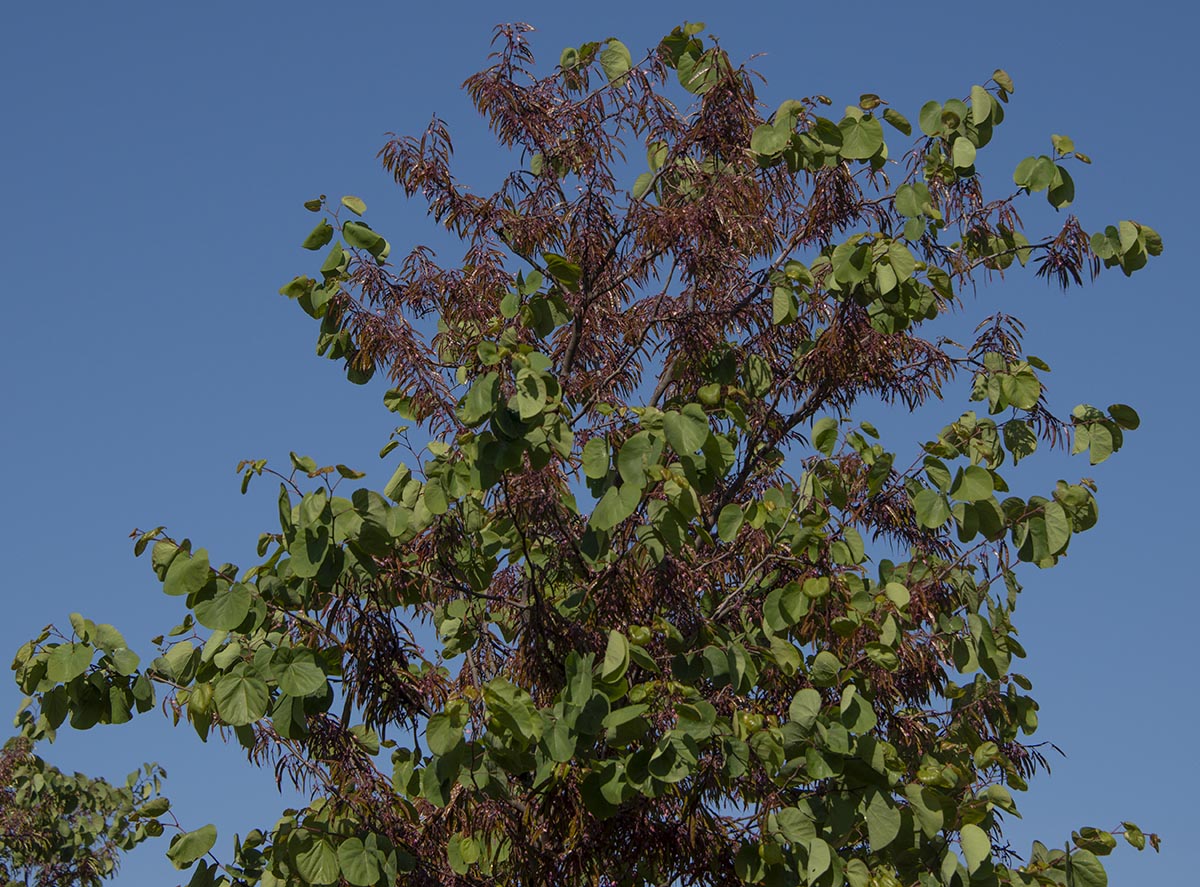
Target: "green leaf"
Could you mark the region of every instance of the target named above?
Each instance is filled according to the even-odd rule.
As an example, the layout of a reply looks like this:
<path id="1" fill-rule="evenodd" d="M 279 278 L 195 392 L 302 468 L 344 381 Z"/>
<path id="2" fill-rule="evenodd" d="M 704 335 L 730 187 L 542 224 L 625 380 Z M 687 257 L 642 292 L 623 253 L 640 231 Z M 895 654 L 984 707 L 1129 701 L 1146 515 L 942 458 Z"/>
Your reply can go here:
<path id="1" fill-rule="evenodd" d="M 709 703 L 702 700 L 695 704 L 681 703 L 677 705 L 677 730 L 699 741 L 703 741 L 712 735 L 717 717 L 716 709 Z"/>
<path id="2" fill-rule="evenodd" d="M 831 456 L 837 443 L 838 435 L 838 421 L 830 417 L 822 417 L 813 425 L 812 443 L 820 452 L 827 456 Z"/>
<path id="3" fill-rule="evenodd" d="M 234 630 L 245 620 L 251 605 L 251 587 L 238 582 L 225 591 L 217 594 L 214 598 L 197 603 L 194 609 L 195 617 L 201 625 L 214 630 Z"/>
<path id="4" fill-rule="evenodd" d="M 956 138 L 952 146 L 952 157 L 954 167 L 959 170 L 968 170 L 974 166 L 977 151 L 975 145 L 965 137 L 961 136 Z"/>
<path id="5" fill-rule="evenodd" d="M 900 282 L 904 282 L 912 277 L 916 269 L 916 259 L 903 243 L 893 242 L 888 245 L 888 262 Z"/>
<path id="6" fill-rule="evenodd" d="M 341 203 L 357 215 L 362 216 L 366 210 L 366 204 L 361 198 L 351 195 L 346 195 L 341 198 Z"/>
<path id="7" fill-rule="evenodd" d="M 942 106 L 939 102 L 931 100 L 921 107 L 919 114 L 918 121 L 921 131 L 926 135 L 931 137 L 939 135 L 943 132 Z"/>
<path id="8" fill-rule="evenodd" d="M 797 310 L 795 294 L 789 286 L 775 286 L 772 293 L 772 325 L 780 325 L 795 319 Z"/>
<path id="9" fill-rule="evenodd" d="M 914 498 L 913 503 L 918 523 L 922 526 L 931 529 L 939 529 L 951 515 L 951 510 L 945 496 L 936 490 L 926 488 L 921 490 Z"/>
<path id="10" fill-rule="evenodd" d="M 606 477 L 610 469 L 610 454 L 607 440 L 601 436 L 597 436 L 588 440 L 582 451 L 582 467 L 586 477 L 596 480 Z"/>
<path id="11" fill-rule="evenodd" d="M 1113 404 L 1108 407 L 1108 411 L 1113 420 L 1121 427 L 1128 430 L 1134 430 L 1138 428 L 1140 424 L 1140 418 L 1135 410 L 1130 406 L 1123 404 Z"/>
<path id="12" fill-rule="evenodd" d="M 327 279 L 331 277 L 336 277 L 345 269 L 348 259 L 340 243 L 335 243 L 328 253 L 320 269 L 322 273 Z"/>
<path id="13" fill-rule="evenodd" d="M 762 397 L 770 391 L 773 384 L 773 373 L 768 361 L 756 353 L 751 353 L 746 360 L 744 374 L 745 390 L 753 397 Z"/>
<path id="14" fill-rule="evenodd" d="M 330 885 L 337 881 L 339 874 L 338 856 L 327 840 L 318 837 L 308 839 L 307 846 L 302 845 L 294 857 L 297 872 L 308 885 Z"/>
<path id="15" fill-rule="evenodd" d="M 878 119 L 872 116 L 864 116 L 858 119 L 848 116 L 838 125 L 844 139 L 840 153 L 842 157 L 852 160 L 867 160 L 875 156 L 883 146 L 884 140 L 882 127 Z"/>
<path id="16" fill-rule="evenodd" d="M 303 648 L 278 648 L 271 658 L 271 671 L 282 692 L 290 696 L 299 698 L 323 692 L 327 685 L 325 673 L 317 663 L 313 651 Z"/>
<path id="17" fill-rule="evenodd" d="M 299 298 L 310 294 L 315 286 L 316 281 L 306 276 L 298 276 L 280 288 L 279 293 L 290 298 Z"/>
<path id="18" fill-rule="evenodd" d="M 882 792 L 874 792 L 865 812 L 865 817 L 868 828 L 868 837 L 872 852 L 877 854 L 893 842 L 899 834 L 902 822 L 901 812 L 887 798 Z"/>
<path id="19" fill-rule="evenodd" d="M 846 881 L 849 887 L 870 887 L 871 881 L 870 871 L 864 860 L 854 858 L 846 860 L 844 868 Z"/>
<path id="20" fill-rule="evenodd" d="M 822 698 L 817 690 L 810 688 L 803 688 L 795 694 L 790 704 L 788 712 L 790 719 L 806 729 L 811 729 L 815 723 L 822 706 Z"/>
<path id="21" fill-rule="evenodd" d="M 256 722 L 267 713 L 269 702 L 269 692 L 266 683 L 257 677 L 242 671 L 237 671 L 222 676 L 216 680 L 214 697 L 216 701 L 218 713 L 223 721 L 232 726 L 245 726 Z"/>
<path id="22" fill-rule="evenodd" d="M 521 419 L 527 422 L 534 419 L 544 411 L 547 405 L 548 390 L 544 378 L 531 368 L 526 367 L 519 370 L 516 375 L 515 383 L 517 408 Z"/>
<path id="23" fill-rule="evenodd" d="M 1049 157 L 1042 155 L 1035 160 L 1030 173 L 1027 187 L 1034 193 L 1050 187 L 1055 181 L 1058 168 Z"/>
<path id="24" fill-rule="evenodd" d="M 1037 448 L 1037 438 L 1033 430 L 1027 422 L 1019 419 L 1014 419 L 1005 423 L 1003 427 L 1004 445 L 1013 456 L 1014 465 L 1018 463 L 1021 459 L 1033 454 Z"/>
<path id="25" fill-rule="evenodd" d="M 962 848 L 969 874 L 973 875 L 991 855 L 991 843 L 986 832 L 978 826 L 973 824 L 967 824 L 962 827 L 960 835 Z"/>
<path id="26" fill-rule="evenodd" d="M 138 654 L 128 649 L 120 649 L 115 651 L 111 654 L 114 666 L 117 670 L 119 674 L 126 676 L 132 676 L 136 671 L 140 662 L 140 658 Z"/>
<path id="27" fill-rule="evenodd" d="M 192 865 L 195 861 L 209 852 L 216 842 L 217 832 L 215 825 L 209 824 L 190 832 L 174 837 L 166 854 L 177 870 L 183 870 Z"/>
<path id="28" fill-rule="evenodd" d="M 95 649 L 88 643 L 64 643 L 55 648 L 48 657 L 46 669 L 46 675 L 49 680 L 62 683 L 66 683 L 85 673 L 90 666 Z"/>
<path id="29" fill-rule="evenodd" d="M 890 647 L 878 642 L 869 642 L 863 650 L 871 661 L 888 671 L 895 671 L 899 666 L 899 659 L 897 655 Z"/>
<path id="30" fill-rule="evenodd" d="M 745 515 L 742 507 L 734 503 L 730 503 L 723 507 L 718 516 L 717 525 L 718 535 L 721 540 L 728 543 L 733 541 L 736 537 L 744 522 Z"/>
<path id="31" fill-rule="evenodd" d="M 538 293 L 544 282 L 544 277 L 541 272 L 535 269 L 527 275 L 518 274 L 519 291 L 525 295 L 532 295 Z"/>
<path id="32" fill-rule="evenodd" d="M 857 236 L 835 247 L 831 260 L 836 280 L 842 283 L 851 284 L 861 283 L 870 278 L 872 269 L 872 253 L 868 244 L 862 243 L 861 236 Z"/>
<path id="33" fill-rule="evenodd" d="M 911 599 L 911 595 L 908 589 L 902 584 L 895 582 L 888 582 L 885 587 L 885 594 L 888 599 L 899 608 L 902 609 L 910 603 Z"/>
<path id="34" fill-rule="evenodd" d="M 1124 837 L 1129 844 L 1139 851 L 1144 850 L 1146 843 L 1146 839 L 1144 834 L 1136 824 L 1129 822 L 1123 822 L 1122 825 Z"/>
<path id="35" fill-rule="evenodd" d="M 945 810 L 940 798 L 936 791 L 930 788 L 915 784 L 905 786 L 904 793 L 923 833 L 928 837 L 936 837 L 943 827 L 945 822 Z"/>
<path id="36" fill-rule="evenodd" d="M 702 448 L 710 435 L 711 431 L 707 416 L 699 404 L 691 403 L 684 406 L 680 412 L 668 411 L 664 416 L 664 428 L 668 441 L 677 454 L 682 456 L 693 454 Z"/>
<path id="37" fill-rule="evenodd" d="M 1087 850 L 1098 856 L 1104 856 L 1109 854 L 1116 848 L 1117 843 L 1113 834 L 1106 830 L 1098 829 L 1094 827 L 1084 827 L 1071 835 L 1077 847 L 1083 850 Z"/>
<path id="38" fill-rule="evenodd" d="M 703 95 L 708 92 L 724 72 L 728 71 L 728 63 L 723 54 L 714 49 L 701 53 L 685 53 L 677 61 L 677 77 L 681 85 L 691 93 L 697 95 Z"/>
<path id="39" fill-rule="evenodd" d="M 432 478 L 425 486 L 422 492 L 422 500 L 432 515 L 445 515 L 449 509 L 449 499 L 438 478 Z"/>
<path id="40" fill-rule="evenodd" d="M 1071 523 L 1062 505 L 1055 501 L 1050 501 L 1043 507 L 1046 532 L 1046 544 L 1051 554 L 1060 554 L 1066 547 L 1071 535 Z"/>
<path id="41" fill-rule="evenodd" d="M 412 408 L 412 397 L 399 389 L 390 389 L 382 395 L 385 408 L 400 415 L 404 418 L 411 419 L 415 418 Z"/>
<path id="42" fill-rule="evenodd" d="M 943 106 L 941 118 L 944 130 L 947 134 L 960 130 L 968 114 L 968 109 L 965 103 L 957 99 L 950 99 Z"/>
<path id="43" fill-rule="evenodd" d="M 808 883 L 815 884 L 818 880 L 830 867 L 832 863 L 832 852 L 829 845 L 820 838 L 815 838 L 808 844 L 808 859 L 806 873 Z"/>
<path id="44" fill-rule="evenodd" d="M 804 594 L 811 599 L 820 599 L 829 593 L 831 585 L 830 580 L 828 576 L 806 578 L 803 585 Z"/>
<path id="45" fill-rule="evenodd" d="M 1013 81 L 1006 71 L 998 68 L 993 73 L 992 78 L 999 86 L 1009 93 L 1015 92 Z"/>
<path id="46" fill-rule="evenodd" d="M 912 218 L 920 217 L 925 214 L 925 207 L 929 205 L 930 197 L 927 187 L 920 183 L 901 185 L 896 191 L 894 201 L 896 211 L 905 217 Z"/>
<path id="47" fill-rule="evenodd" d="M 601 665 L 600 678 L 604 683 L 616 683 L 624 676 L 629 666 L 630 654 L 628 641 L 619 631 L 613 630 L 609 634 L 605 656 Z"/>
<path id="48" fill-rule="evenodd" d="M 183 640 L 176 643 L 156 662 L 165 665 L 168 675 L 178 683 L 184 683 L 184 678 L 193 660 L 193 655 L 196 649 L 190 641 Z"/>
<path id="49" fill-rule="evenodd" d="M 883 119 L 907 137 L 912 134 L 912 127 L 910 122 L 900 113 L 889 107 L 884 110 L 883 115 Z"/>
<path id="50" fill-rule="evenodd" d="M 427 722 L 425 735 L 428 748 L 433 754 L 441 756 L 450 754 L 463 741 L 463 731 L 461 726 L 456 725 L 450 715 L 443 712 L 431 716 Z"/>
<path id="51" fill-rule="evenodd" d="M 851 732 L 857 734 L 867 734 L 877 726 L 877 716 L 872 705 L 861 694 L 857 693 L 855 685 L 851 685 L 844 689 L 840 705 L 842 725 Z"/>
<path id="52" fill-rule="evenodd" d="M 627 72 L 632 68 L 632 58 L 629 50 L 622 42 L 614 38 L 610 38 L 605 49 L 600 54 L 600 63 L 610 82 L 616 82 L 622 79 Z"/>
<path id="53" fill-rule="evenodd" d="M 816 828 L 811 811 L 806 808 L 802 810 L 795 807 L 786 807 L 779 810 L 776 815 L 779 832 L 789 841 L 806 845 L 816 837 Z"/>
<path id="54" fill-rule="evenodd" d="M 1056 208 L 1064 208 L 1072 203 L 1075 198 L 1075 188 L 1073 180 L 1067 169 L 1061 166 L 1055 166 L 1056 171 L 1047 194 L 1048 201 Z"/>
<path id="55" fill-rule="evenodd" d="M 643 716 L 650 707 L 644 704 L 636 704 L 615 709 L 603 719 L 602 726 L 607 733 L 606 742 L 610 745 L 620 747 L 640 739 L 644 736 L 650 726 Z"/>
<path id="56" fill-rule="evenodd" d="M 1095 465 L 1107 460 L 1115 450 L 1115 440 L 1112 430 L 1100 421 L 1087 426 L 1089 437 L 1089 444 L 1088 448 L 1090 464 Z"/>
<path id="57" fill-rule="evenodd" d="M 1075 149 L 1074 142 L 1070 137 L 1058 134 L 1052 134 L 1051 139 L 1054 150 L 1060 155 L 1065 155 L 1073 153 Z"/>
<path id="58" fill-rule="evenodd" d="M 499 676 L 484 685 L 484 700 L 488 711 L 490 728 L 498 731 L 507 742 L 514 743 L 519 749 L 540 738 L 543 727 L 543 722 L 529 694 Z"/>
<path id="59" fill-rule="evenodd" d="M 349 246 L 368 250 L 373 253 L 379 249 L 383 238 L 364 222 L 346 221 L 342 227 L 342 234 Z"/>
<path id="60" fill-rule="evenodd" d="M 821 687 L 830 686 L 836 683 L 843 665 L 835 655 L 827 651 L 821 651 L 815 656 L 810 669 L 810 677 L 814 685 Z"/>
<path id="61" fill-rule="evenodd" d="M 558 763 L 567 763 L 574 757 L 577 737 L 564 721 L 555 721 L 544 730 L 543 739 L 552 760 Z"/>
<path id="62" fill-rule="evenodd" d="M 763 604 L 763 617 L 768 627 L 774 632 L 781 633 L 797 623 L 809 609 L 808 599 L 798 582 L 790 582 L 785 585 L 771 589 Z"/>
<path id="63" fill-rule="evenodd" d="M 582 270 L 580 266 L 555 253 L 544 253 L 543 256 L 548 270 L 552 277 L 569 290 L 577 289 L 582 276 Z"/>
<path id="64" fill-rule="evenodd" d="M 991 497 L 994 489 L 992 474 L 984 467 L 972 465 L 965 468 L 959 477 L 956 486 L 950 490 L 950 494 L 957 499 L 969 502 L 981 501 Z"/>
<path id="65" fill-rule="evenodd" d="M 939 491 L 948 492 L 951 485 L 952 477 L 948 468 L 942 461 L 933 456 L 926 456 L 923 461 L 925 472 L 930 481 Z"/>
<path id="66" fill-rule="evenodd" d="M 1074 887 L 1108 887 L 1108 877 L 1101 862 L 1093 853 L 1085 849 L 1081 849 L 1072 854 L 1070 858 L 1070 868 L 1074 882 Z"/>
<path id="67" fill-rule="evenodd" d="M 1003 374 L 998 376 L 1001 390 L 1008 403 L 1020 409 L 1033 409 L 1036 405 L 1041 392 L 1041 386 L 1036 376 L 1030 368 L 1026 367 L 1011 373 Z"/>
<path id="68" fill-rule="evenodd" d="M 627 483 L 619 487 L 610 487 L 605 493 L 595 507 L 589 520 L 589 524 L 596 529 L 602 531 L 610 530 L 629 517 L 637 510 L 641 500 L 641 491 L 633 484 Z"/>
<path id="69" fill-rule="evenodd" d="M 167 812 L 170 808 L 170 802 L 168 798 L 163 797 L 159 797 L 151 800 L 140 806 L 137 810 L 137 815 L 141 817 L 157 817 Z"/>
<path id="70" fill-rule="evenodd" d="M 647 479 L 647 472 L 651 465 L 655 464 L 661 454 L 662 445 L 661 438 L 657 438 L 647 429 L 633 435 L 622 444 L 617 456 L 617 468 L 625 484 L 635 486 L 639 491 L 645 487 Z"/>
<path id="71" fill-rule="evenodd" d="M 303 528 L 295 537 L 287 549 L 291 559 L 290 563 L 293 573 L 302 578 L 311 578 L 316 576 L 329 550 L 331 541 L 328 529 L 323 526 Z"/>
<path id="72" fill-rule="evenodd" d="M 970 94 L 971 100 L 971 112 L 972 122 L 977 126 L 987 123 L 990 118 L 993 99 L 984 87 L 976 85 L 971 88 Z"/>
<path id="73" fill-rule="evenodd" d="M 192 594 L 205 588 L 210 580 L 210 564 L 206 549 L 199 549 L 193 556 L 181 549 L 171 563 L 164 580 L 163 590 L 167 595 L 180 596 Z"/>
<path id="74" fill-rule="evenodd" d="M 373 887 L 380 879 L 381 875 L 377 851 L 367 848 L 359 838 L 352 837 L 343 841 L 337 848 L 337 861 L 342 875 L 353 887 Z"/>
<path id="75" fill-rule="evenodd" d="M 302 247 L 309 250 L 316 250 L 320 249 L 331 241 L 333 233 L 333 228 L 326 220 L 322 220 L 309 234 L 302 243 Z"/>
<path id="76" fill-rule="evenodd" d="M 752 134 L 750 144 L 751 151 L 757 154 L 765 156 L 771 156 L 781 153 L 790 143 L 790 135 L 769 124 L 764 124 L 757 127 Z"/>
<path id="77" fill-rule="evenodd" d="M 1038 158 L 1032 157 L 1027 157 L 1018 163 L 1013 175 L 1013 179 L 1015 184 L 1021 187 L 1028 187 Z"/>
<path id="78" fill-rule="evenodd" d="M 399 502 L 403 496 L 403 492 L 408 483 L 411 478 L 411 471 L 405 464 L 401 463 L 397 468 L 383 490 L 384 495 L 395 502 Z"/>

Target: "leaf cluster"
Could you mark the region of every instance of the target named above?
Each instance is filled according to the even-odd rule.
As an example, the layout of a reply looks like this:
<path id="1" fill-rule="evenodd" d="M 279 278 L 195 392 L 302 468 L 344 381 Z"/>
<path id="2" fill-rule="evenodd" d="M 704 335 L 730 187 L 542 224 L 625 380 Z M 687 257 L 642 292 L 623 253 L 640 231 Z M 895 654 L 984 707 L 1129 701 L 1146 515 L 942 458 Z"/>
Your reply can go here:
<path id="1" fill-rule="evenodd" d="M 31 741 L 21 736 L 8 740 L 0 753 L 0 883 L 33 887 L 96 887 L 117 872 L 123 854 L 163 832 L 162 818 L 169 810 L 169 801 L 160 794 L 163 771 L 152 763 L 130 774 L 122 786 L 78 773 L 68 775 L 33 753 Z"/>

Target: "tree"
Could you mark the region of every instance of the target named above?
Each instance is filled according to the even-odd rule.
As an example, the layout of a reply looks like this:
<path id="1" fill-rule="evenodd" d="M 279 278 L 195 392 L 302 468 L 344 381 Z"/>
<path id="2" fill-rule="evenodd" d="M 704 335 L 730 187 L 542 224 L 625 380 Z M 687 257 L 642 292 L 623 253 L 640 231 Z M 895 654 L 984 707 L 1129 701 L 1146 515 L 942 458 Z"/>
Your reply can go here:
<path id="1" fill-rule="evenodd" d="M 116 787 L 106 781 L 81 774 L 67 775 L 32 753 L 32 743 L 22 736 L 7 741 L 0 752 L 0 883 L 30 887 L 95 887 L 117 872 L 122 854 L 164 830 L 157 818 L 167 812 L 170 802 L 159 794 L 163 771 L 151 763 L 130 774 L 124 786 Z"/>
<path id="2" fill-rule="evenodd" d="M 32 643 L 16 657 L 17 681 L 41 706 L 23 719 L 28 735 L 123 720 L 154 705 L 156 685 L 176 720 L 237 740 L 253 760 L 312 793 L 312 804 L 236 841 L 225 868 L 201 859 L 216 844 L 213 826 L 174 837 L 169 856 L 199 884 L 1049 884 L 1104 885 L 1103 857 L 1118 843 L 1158 843 L 1129 822 L 1079 829 L 1060 850 L 1037 844 L 1023 860 L 1004 841 L 1004 819 L 1045 759 L 1030 739 L 1038 720 L 1013 623 L 1021 563 L 1050 568 L 1098 518 L 1094 483 L 1084 478 L 1026 498 L 1010 493 L 1011 466 L 1046 445 L 1105 461 L 1139 420 L 1126 404 L 1052 412 L 1041 379 L 1048 365 L 1022 351 L 1022 322 L 1001 311 L 983 320 L 969 346 L 940 335 L 961 290 L 1028 269 L 1065 289 L 1114 266 L 1131 275 L 1163 248 L 1152 227 L 1124 220 L 1089 237 L 1074 215 L 1033 237 L 1022 221 L 1072 204 L 1075 165 L 1090 162 L 1065 135 L 1016 165 L 1012 189 L 986 197 L 976 166 L 1015 88 L 1006 72 L 917 114 L 919 133 L 903 155 L 889 150 L 883 124 L 908 139 L 912 123 L 876 94 L 828 119 L 823 95 L 786 101 L 764 118 L 751 69 L 735 65 L 699 24 L 683 24 L 638 61 L 616 38 L 564 49 L 557 68 L 538 76 L 523 26 L 501 26 L 490 66 L 465 84 L 500 145 L 522 159 L 493 195 L 480 197 L 453 177 L 450 132 L 436 118 L 419 138 L 393 137 L 380 152 L 384 166 L 466 250 L 453 266 L 419 245 L 398 259 L 357 196 L 304 204 L 322 217 L 302 246 L 326 252 L 317 277 L 298 276 L 280 290 L 319 323 L 318 350 L 360 385 L 381 369 L 392 382 L 383 403 L 405 420 L 380 456 L 406 445 L 417 464 L 399 466 L 383 489 L 341 490 L 363 474 L 296 454 L 281 472 L 260 459 L 242 464 L 243 488 L 266 473 L 280 479 L 278 529 L 260 536 L 257 564 L 244 571 L 159 528 L 135 535 L 165 590 L 188 611 L 148 669 L 84 634 Z M 881 402 L 909 408 L 959 393 L 977 406 L 910 451 L 888 445 L 854 410 Z"/>

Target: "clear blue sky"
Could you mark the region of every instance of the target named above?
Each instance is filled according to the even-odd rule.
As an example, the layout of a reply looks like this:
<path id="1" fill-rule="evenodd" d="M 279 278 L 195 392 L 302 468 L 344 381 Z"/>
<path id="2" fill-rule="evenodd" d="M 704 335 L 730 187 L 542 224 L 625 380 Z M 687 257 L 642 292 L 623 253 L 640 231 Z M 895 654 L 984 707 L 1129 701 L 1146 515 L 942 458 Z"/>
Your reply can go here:
<path id="1" fill-rule="evenodd" d="M 1091 474 L 1100 484 L 1101 524 L 1072 543 L 1069 559 L 1050 573 L 1030 572 L 1018 620 L 1042 712 L 1041 736 L 1068 752 L 1021 802 L 1026 818 L 1011 830 L 1019 851 L 1034 837 L 1058 844 L 1080 825 L 1113 826 L 1126 817 L 1166 837 L 1158 858 L 1122 848 L 1112 859 L 1113 884 L 1187 884 L 1198 782 L 1191 749 L 1197 727 L 1194 640 L 1200 609 L 1185 570 L 1195 543 L 1195 370 L 1197 302 L 1190 266 L 1197 187 L 1186 166 L 1196 145 L 1194 19 L 1183 3 L 1132 4 L 666 4 L 398 3 L 8 4 L 0 71 L 5 113 L 0 145 L 6 340 L 0 351 L 6 401 L 0 452 L 9 477 L 0 540 L 6 610 L 0 635 L 4 657 L 46 623 L 75 611 L 116 624 L 141 645 L 181 616 L 125 539 L 131 528 L 165 524 L 225 559 L 248 564 L 259 532 L 274 522 L 270 484 L 242 498 L 233 468 L 242 457 L 286 460 L 289 449 L 361 467 L 382 485 L 376 453 L 393 424 L 378 404 L 382 386 L 348 387 L 334 365 L 314 357 L 312 323 L 276 292 L 283 281 L 312 269 L 311 255 L 296 248 L 313 220 L 299 205 L 319 193 L 361 195 L 395 246 L 437 240 L 374 159 L 387 131 L 418 132 L 436 111 L 454 126 L 463 178 L 494 182 L 498 162 L 458 85 L 483 62 L 495 22 L 529 20 L 538 56 L 551 65 L 564 45 L 615 36 L 642 50 L 683 19 L 704 19 L 736 59 L 760 52 L 767 101 L 825 92 L 840 106 L 875 91 L 914 119 L 923 101 L 963 95 L 1000 65 L 1018 86 L 995 151 L 1005 165 L 1048 149 L 1050 132 L 1068 133 L 1096 164 L 1078 174 L 1078 212 L 1088 231 L 1126 217 L 1148 222 L 1163 233 L 1167 254 L 1130 281 L 1110 272 L 1097 286 L 1063 295 L 1027 274 L 967 298 L 965 320 L 1005 307 L 1028 319 L 1030 351 L 1051 360 L 1053 404 L 1131 402 L 1144 424 L 1108 464 L 1056 461 L 1033 471 L 1040 483 Z M 280 806 L 268 774 L 251 771 L 237 752 L 146 714 L 133 725 L 64 736 L 44 753 L 64 767 L 119 778 L 143 759 L 164 764 L 177 812 L 189 827 L 216 821 L 225 847 L 232 832 L 272 824 Z M 177 884 L 162 843 L 132 855 L 118 885 Z M 967 406 L 956 400 L 920 418 L 926 437 Z M 20 696 L 6 677 L 0 684 L 0 711 L 14 711 Z M 897 417 L 884 431 L 917 427 Z"/>

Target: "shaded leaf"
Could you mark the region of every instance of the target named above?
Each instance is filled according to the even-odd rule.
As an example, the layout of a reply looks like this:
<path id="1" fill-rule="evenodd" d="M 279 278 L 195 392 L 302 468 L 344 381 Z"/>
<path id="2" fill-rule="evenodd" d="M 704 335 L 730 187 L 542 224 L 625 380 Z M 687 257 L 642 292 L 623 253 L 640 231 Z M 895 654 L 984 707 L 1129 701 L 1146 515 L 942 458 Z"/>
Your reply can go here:
<path id="1" fill-rule="evenodd" d="M 218 831 L 214 825 L 209 824 L 195 830 L 173 838 L 166 854 L 177 869 L 186 869 L 198 859 L 208 853 L 215 844 Z"/>
<path id="2" fill-rule="evenodd" d="M 962 849 L 966 862 L 968 872 L 973 875 L 991 855 L 991 843 L 985 831 L 976 825 L 972 824 L 967 824 L 962 827 L 960 835 Z"/>
<path id="3" fill-rule="evenodd" d="M 215 699 L 219 715 L 224 722 L 232 726 L 244 726 L 254 723 L 266 714 L 269 702 L 269 693 L 266 683 L 251 674 L 240 671 L 223 675 L 215 681 Z"/>

